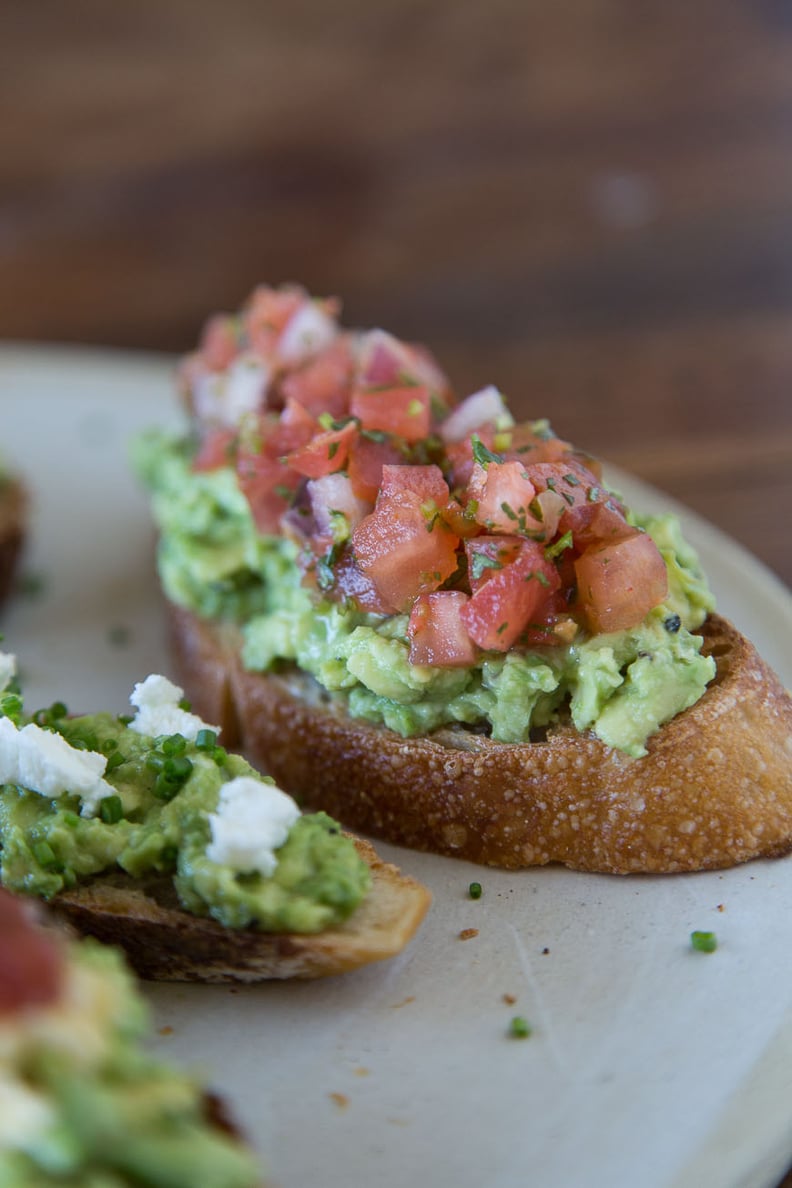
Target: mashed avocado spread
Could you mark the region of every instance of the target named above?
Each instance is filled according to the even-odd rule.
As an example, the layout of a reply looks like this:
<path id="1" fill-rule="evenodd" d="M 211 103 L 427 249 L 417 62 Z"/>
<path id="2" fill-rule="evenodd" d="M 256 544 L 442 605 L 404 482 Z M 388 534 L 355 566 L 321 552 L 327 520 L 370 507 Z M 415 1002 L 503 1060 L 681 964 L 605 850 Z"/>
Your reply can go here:
<path id="1" fill-rule="evenodd" d="M 248 505 L 229 466 L 197 473 L 189 465 L 194 448 L 188 440 L 151 432 L 136 443 L 134 464 L 153 495 L 153 511 L 160 531 L 159 570 L 167 598 L 201 616 L 232 618 L 243 624 L 243 661 L 249 670 L 266 672 L 285 662 L 293 662 L 346 704 L 350 715 L 383 725 L 405 736 L 424 734 L 445 725 L 487 726 L 495 740 L 517 743 L 529 740 L 532 732 L 550 724 L 567 707 L 578 730 L 592 729 L 604 742 L 632 756 L 644 755 L 646 740 L 658 727 L 698 700 L 715 673 L 714 660 L 701 654 L 701 639 L 694 634 L 715 604 L 694 552 L 684 539 L 675 516 L 630 516 L 630 523 L 646 531 L 656 543 L 668 569 L 668 596 L 634 628 L 605 634 L 580 633 L 571 643 L 485 654 L 481 662 L 468 668 L 432 667 L 408 662 L 407 615 L 377 615 L 318 598 L 303 588 L 294 545 L 285 538 L 257 533 Z"/>
<path id="2" fill-rule="evenodd" d="M 139 879 L 152 874 L 171 875 L 182 907 L 194 914 L 211 916 L 227 927 L 315 933 L 345 920 L 369 890 L 369 868 L 335 822 L 324 813 L 300 815 L 294 803 L 238 756 L 225 752 L 210 729 L 149 735 L 135 728 L 142 716 L 121 719 L 107 713 L 69 718 L 62 703 L 24 719 L 17 696 L 6 693 L 1 699 L 0 763 L 7 768 L 0 789 L 0 879 L 9 890 L 50 898 L 79 881 L 118 868 Z M 259 800 L 275 797 L 275 847 L 259 860 L 246 854 L 249 836 L 258 826 Z M 82 777 L 76 764 L 81 757 L 107 759 L 107 768 L 93 791 L 76 791 Z M 19 753 L 18 770 L 8 766 L 14 746 Z M 284 801 L 293 811 L 282 830 Z M 53 766 L 62 770 L 60 782 L 49 774 Z M 225 795 L 231 789 L 240 794 L 234 799 Z"/>
<path id="3" fill-rule="evenodd" d="M 59 1001 L 0 1021 L 0 1183 L 11 1188 L 166 1188 L 192 1188 L 200 1183 L 218 1188 L 253 1188 L 261 1180 L 253 1154 L 207 1121 L 201 1088 L 188 1077 L 156 1060 L 140 1046 L 149 1025 L 145 1006 L 118 954 L 91 941 L 69 944 L 65 984 Z"/>

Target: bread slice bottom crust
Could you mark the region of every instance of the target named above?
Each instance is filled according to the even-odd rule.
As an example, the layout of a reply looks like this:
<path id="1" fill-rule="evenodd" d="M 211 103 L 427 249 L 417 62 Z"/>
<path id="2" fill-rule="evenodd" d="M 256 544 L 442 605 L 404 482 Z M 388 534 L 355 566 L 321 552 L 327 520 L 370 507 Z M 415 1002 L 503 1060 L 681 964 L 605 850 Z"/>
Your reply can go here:
<path id="1" fill-rule="evenodd" d="M 397 867 L 381 860 L 368 842 L 354 838 L 357 849 L 372 871 L 372 890 L 344 924 L 317 934 L 267 933 L 254 929 L 230 929 L 209 918 L 189 914 L 180 907 L 170 876 L 160 874 L 140 881 L 120 872 L 98 878 L 56 896 L 51 905 L 54 912 L 80 932 L 123 949 L 131 966 L 141 977 L 162 981 L 198 981 L 208 983 L 237 983 L 289 978 L 308 979 L 343 973 L 395 955 L 403 949 L 419 927 L 430 905 L 431 895 L 423 885 L 401 873 Z"/>
<path id="2" fill-rule="evenodd" d="M 405 739 L 388 729 L 353 719 L 309 677 L 295 669 L 264 675 L 244 671 L 240 661 L 236 629 L 204 620 L 169 604 L 168 617 L 175 674 L 203 718 L 223 725 L 227 745 L 240 745 L 256 765 L 267 771 L 307 809 L 323 808 L 349 828 L 399 844 L 509 869 L 554 863 L 585 871 L 609 873 L 664 873 L 723 868 L 762 856 L 780 856 L 792 849 L 792 700 L 752 645 L 727 620 L 712 614 L 702 629 L 705 652 L 715 657 L 718 673 L 702 698 L 651 736 L 646 757 L 634 759 L 563 722 L 549 729 L 541 742 L 502 744 L 470 729 L 445 728 L 423 737 Z"/>

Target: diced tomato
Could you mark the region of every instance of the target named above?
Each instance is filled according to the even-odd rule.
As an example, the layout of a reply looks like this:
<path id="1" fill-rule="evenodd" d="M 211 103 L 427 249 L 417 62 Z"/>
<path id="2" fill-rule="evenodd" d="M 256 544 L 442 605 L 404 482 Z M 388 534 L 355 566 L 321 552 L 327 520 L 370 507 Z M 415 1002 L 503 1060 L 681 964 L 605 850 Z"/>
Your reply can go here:
<path id="1" fill-rule="evenodd" d="M 518 642 L 526 646 L 554 646 L 571 643 L 579 631 L 579 625 L 569 613 L 569 609 L 562 590 L 553 595 L 528 623 Z"/>
<path id="2" fill-rule="evenodd" d="M 465 548 L 468 566 L 468 578 L 471 590 L 474 593 L 498 571 L 513 561 L 519 552 L 522 541 L 520 537 L 503 535 L 489 535 L 483 534 L 465 542 Z"/>
<path id="3" fill-rule="evenodd" d="M 408 626 L 408 635 L 410 639 L 410 663 L 443 667 L 469 667 L 476 663 L 477 651 L 462 621 L 461 611 L 468 601 L 468 597 L 464 592 L 454 590 L 440 591 L 418 595 L 413 605 Z"/>
<path id="4" fill-rule="evenodd" d="M 491 577 L 483 582 L 459 614 L 471 638 L 483 649 L 505 652 L 513 645 L 531 621 L 559 588 L 559 577 L 553 564 L 545 560 L 542 547 L 533 541 L 522 541 L 518 552 L 513 561 L 498 570 L 494 570 Z"/>
<path id="5" fill-rule="evenodd" d="M 293 286 L 276 289 L 263 285 L 257 287 L 249 298 L 243 314 L 243 324 L 251 348 L 264 358 L 268 358 L 274 354 L 278 338 L 287 323 L 303 303 L 309 300 L 308 296 L 302 288 Z"/>
<path id="6" fill-rule="evenodd" d="M 351 442 L 357 437 L 358 429 L 356 424 L 352 420 L 340 429 L 327 431 L 317 434 L 307 443 L 288 455 L 286 459 L 288 465 L 299 473 L 307 477 L 316 479 L 343 469 L 346 463 Z"/>
<path id="7" fill-rule="evenodd" d="M 423 346 L 405 343 L 382 329 L 377 328 L 361 335 L 358 342 L 358 380 L 361 387 L 399 387 L 411 382 L 425 386 L 439 394 L 446 393 L 449 387 L 447 379 L 429 351 Z"/>
<path id="8" fill-rule="evenodd" d="M 308 443 L 321 430 L 317 420 L 300 403 L 290 399 L 279 416 L 267 415 L 259 419 L 259 434 L 269 446 L 273 455 L 284 456 L 300 449 Z"/>
<path id="9" fill-rule="evenodd" d="M 349 477 L 356 495 L 373 503 L 381 486 L 383 469 L 387 465 L 396 465 L 402 463 L 402 454 L 389 437 L 382 440 L 376 440 L 361 433 L 350 449 L 348 468 Z"/>
<path id="10" fill-rule="evenodd" d="M 237 434 L 233 429 L 209 429 L 204 437 L 192 464 L 192 470 L 198 472 L 215 470 L 225 466 L 231 466 L 235 465 Z"/>
<path id="11" fill-rule="evenodd" d="M 384 499 L 406 492 L 419 496 L 421 501 L 425 503 L 433 502 L 437 508 L 443 507 L 449 499 L 449 491 L 441 470 L 437 465 L 387 465 L 383 467 L 380 497 Z"/>
<path id="12" fill-rule="evenodd" d="M 456 571 L 458 538 L 450 532 L 440 517 L 427 515 L 421 496 L 409 491 L 383 499 L 379 499 L 374 511 L 361 522 L 353 536 L 354 553 L 358 566 L 373 582 L 381 598 L 395 611 L 407 610 L 417 594 L 435 590 Z"/>
<path id="13" fill-rule="evenodd" d="M 574 562 L 578 586 L 578 605 L 590 629 L 596 633 L 623 630 L 637 625 L 651 609 L 664 600 L 668 590 L 668 578 L 666 566 L 653 540 L 645 533 L 633 529 L 633 534 L 609 544 L 591 546 Z"/>
<path id="14" fill-rule="evenodd" d="M 524 467 L 537 491 L 551 490 L 562 497 L 569 508 L 599 499 L 605 500 L 608 496 L 608 492 L 598 486 L 594 475 L 578 463 L 572 460 L 560 462 L 550 462 L 530 463 Z"/>
<path id="15" fill-rule="evenodd" d="M 280 384 L 281 395 L 286 400 L 294 400 L 316 416 L 324 412 L 328 413 L 335 419 L 339 419 L 348 413 L 354 361 L 348 336 L 344 334 L 304 366 L 285 375 Z"/>
<path id="16" fill-rule="evenodd" d="M 31 1008 L 45 1006 L 57 1001 L 60 995 L 64 968 L 63 954 L 59 945 L 31 922 L 28 906 L 0 888 L 0 1015 L 8 1015 Z"/>
<path id="17" fill-rule="evenodd" d="M 609 500 L 605 502 L 596 501 L 578 505 L 566 509 L 560 520 L 559 529 L 562 534 L 571 531 L 576 549 L 580 552 L 594 544 L 611 542 L 622 537 L 632 535 L 634 530 L 628 523 L 618 504 Z"/>
<path id="18" fill-rule="evenodd" d="M 514 427 L 499 434 L 498 448 L 507 458 L 521 461 L 524 465 L 559 462 L 570 455 L 571 448 L 570 444 L 549 432 L 537 433 L 532 423 L 528 422 Z"/>
<path id="19" fill-rule="evenodd" d="M 543 523 L 530 511 L 530 505 L 537 492 L 520 462 L 490 462 L 486 468 L 479 464 L 475 464 L 467 489 L 468 502 L 475 500 L 477 506 L 473 514 L 476 520 L 487 529 L 509 533 L 521 532 L 526 534 L 543 533 Z"/>
<path id="20" fill-rule="evenodd" d="M 218 372 L 225 370 L 230 364 L 238 352 L 239 346 L 239 328 L 237 320 L 229 315 L 219 314 L 210 317 L 204 326 L 200 342 L 200 351 L 202 362 L 209 371 Z"/>
<path id="21" fill-rule="evenodd" d="M 289 468 L 281 461 L 279 452 L 274 452 L 272 443 L 266 441 L 257 449 L 240 442 L 237 458 L 237 478 L 239 486 L 248 501 L 255 524 L 259 532 L 269 534 L 278 532 L 282 515 L 287 511 L 303 479 L 301 475 Z"/>
<path id="22" fill-rule="evenodd" d="M 401 437 L 409 442 L 417 442 L 428 436 L 430 429 L 430 394 L 426 387 L 419 385 L 409 385 L 397 387 L 360 389 L 353 391 L 350 401 L 350 413 L 358 419 L 363 429 L 387 432 Z"/>

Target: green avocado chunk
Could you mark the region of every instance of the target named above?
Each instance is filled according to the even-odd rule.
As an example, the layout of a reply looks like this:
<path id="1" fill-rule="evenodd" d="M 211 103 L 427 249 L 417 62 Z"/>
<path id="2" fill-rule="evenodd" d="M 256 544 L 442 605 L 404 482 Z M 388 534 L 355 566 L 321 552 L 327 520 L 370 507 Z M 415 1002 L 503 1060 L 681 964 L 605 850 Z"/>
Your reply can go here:
<path id="1" fill-rule="evenodd" d="M 114 755 L 114 766 L 104 775 L 118 799 L 113 811 L 100 811 L 94 816 L 82 816 L 79 796 L 67 794 L 51 799 L 16 784 L 0 785 L 0 881 L 12 891 L 48 898 L 86 878 L 119 868 L 140 879 L 157 872 L 171 874 L 182 907 L 196 915 L 210 916 L 230 928 L 254 927 L 267 932 L 317 933 L 349 917 L 369 889 L 370 872 L 352 842 L 326 813 L 301 815 L 276 853 L 277 864 L 272 875 L 237 870 L 209 858 L 207 851 L 211 841 L 210 815 L 218 809 L 221 787 L 234 777 L 247 776 L 265 784 L 273 782 L 259 775 L 242 758 L 217 748 L 203 748 L 176 735 L 157 739 L 142 735 L 108 713 L 72 718 L 62 718 L 51 725 L 73 745 Z M 173 745 L 189 773 L 175 792 L 163 787 L 160 773 Z"/>

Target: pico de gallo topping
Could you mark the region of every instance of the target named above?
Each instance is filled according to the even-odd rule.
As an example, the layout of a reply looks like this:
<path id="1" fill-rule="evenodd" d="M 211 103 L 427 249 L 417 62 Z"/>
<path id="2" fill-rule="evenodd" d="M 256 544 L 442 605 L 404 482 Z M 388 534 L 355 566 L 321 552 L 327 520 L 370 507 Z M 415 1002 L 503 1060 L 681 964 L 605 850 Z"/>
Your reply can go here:
<path id="1" fill-rule="evenodd" d="M 286 535 L 298 543 L 303 581 L 325 599 L 364 612 L 384 615 L 407 614 L 411 664 L 469 668 L 482 654 L 571 643 L 578 636 L 622 631 L 638 624 L 668 596 L 667 566 L 651 536 L 633 525 L 622 502 L 603 485 L 600 466 L 554 433 L 546 421 L 515 422 L 500 392 L 491 385 L 455 404 L 448 381 L 427 352 L 379 330 L 355 334 L 339 329 L 337 301 L 312 301 L 302 289 L 258 289 L 237 317 L 210 319 L 197 352 L 181 367 L 182 386 L 200 437 L 192 468 L 200 472 L 233 465 L 259 533 Z"/>

